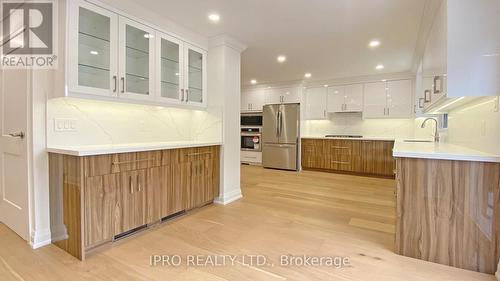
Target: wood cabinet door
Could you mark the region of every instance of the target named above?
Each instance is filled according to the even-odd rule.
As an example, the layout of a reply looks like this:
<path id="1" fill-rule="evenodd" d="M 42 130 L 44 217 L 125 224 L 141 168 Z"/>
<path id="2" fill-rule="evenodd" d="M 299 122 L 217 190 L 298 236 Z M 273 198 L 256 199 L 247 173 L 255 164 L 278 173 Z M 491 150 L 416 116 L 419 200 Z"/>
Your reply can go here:
<path id="1" fill-rule="evenodd" d="M 151 223 L 159 221 L 162 217 L 162 210 L 161 212 L 162 204 L 163 186 L 166 181 L 172 178 L 164 178 L 164 174 L 163 170 L 167 167 L 154 167 L 146 170 L 146 197 L 147 223 Z"/>
<path id="2" fill-rule="evenodd" d="M 116 197 L 117 201 L 115 211 L 115 235 L 126 232 L 147 224 L 146 189 L 146 170 L 139 170 L 137 171 L 125 172 L 118 175 L 120 182 Z"/>
<path id="3" fill-rule="evenodd" d="M 161 218 L 163 218 L 179 212 L 185 209 L 185 205 L 184 203 L 186 195 L 186 188 L 190 185 L 187 185 L 187 178 L 182 179 L 183 176 L 188 177 L 187 165 L 182 165 L 170 165 L 161 167 L 161 181 L 159 185 L 161 190 L 160 203 L 160 210 Z"/>
<path id="4" fill-rule="evenodd" d="M 324 154 L 325 150 L 325 141 L 320 139 L 303 139 L 301 146 L 301 160 L 303 168 L 318 169 L 327 169 L 327 161 Z"/>
<path id="5" fill-rule="evenodd" d="M 363 173 L 375 175 L 388 176 L 392 176 L 394 168 L 394 159 L 392 153 L 393 142 L 387 141 L 363 141 L 362 143 L 361 152 L 363 156 L 362 161 Z"/>
<path id="6" fill-rule="evenodd" d="M 99 245 L 105 242 L 112 241 L 114 234 L 113 228 L 114 216 L 114 210 L 116 199 L 116 191 L 118 187 L 118 181 L 116 176 L 112 175 L 89 177 L 85 179 L 84 206 L 84 238 L 85 248 L 88 249 Z"/>

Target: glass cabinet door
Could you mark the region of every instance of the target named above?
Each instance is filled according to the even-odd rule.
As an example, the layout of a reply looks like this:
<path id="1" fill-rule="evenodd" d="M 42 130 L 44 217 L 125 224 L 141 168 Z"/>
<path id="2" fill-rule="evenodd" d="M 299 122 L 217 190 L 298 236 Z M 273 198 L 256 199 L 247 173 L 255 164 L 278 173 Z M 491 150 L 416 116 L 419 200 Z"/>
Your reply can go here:
<path id="1" fill-rule="evenodd" d="M 203 50 L 196 48 L 192 46 L 187 46 L 186 50 L 187 70 L 186 76 L 187 80 L 186 91 L 187 99 L 188 103 L 199 104 L 205 104 L 206 102 L 205 88 L 206 62 L 206 54 Z"/>
<path id="2" fill-rule="evenodd" d="M 159 34 L 157 42 L 157 66 L 158 81 L 159 89 L 158 88 L 160 100 L 167 100 L 170 102 L 180 102 L 183 97 L 181 94 L 181 90 L 183 90 L 183 76 L 182 67 L 183 63 L 182 50 L 182 43 L 180 40 L 164 34 Z"/>
<path id="3" fill-rule="evenodd" d="M 84 2 L 80 2 L 72 6 L 70 19 L 74 32 L 70 32 L 70 46 L 69 50 L 70 70 L 69 78 L 70 82 L 70 90 L 81 93 L 103 95 L 113 95 L 117 91 L 116 87 L 117 63 L 117 42 L 116 38 L 117 30 L 117 15 L 108 11 Z"/>
<path id="4" fill-rule="evenodd" d="M 152 92 L 153 87 L 154 67 L 153 57 L 154 51 L 154 39 L 155 31 L 152 29 L 126 18 L 120 17 L 120 81 L 120 95 L 131 98 L 148 99 L 154 96 Z"/>

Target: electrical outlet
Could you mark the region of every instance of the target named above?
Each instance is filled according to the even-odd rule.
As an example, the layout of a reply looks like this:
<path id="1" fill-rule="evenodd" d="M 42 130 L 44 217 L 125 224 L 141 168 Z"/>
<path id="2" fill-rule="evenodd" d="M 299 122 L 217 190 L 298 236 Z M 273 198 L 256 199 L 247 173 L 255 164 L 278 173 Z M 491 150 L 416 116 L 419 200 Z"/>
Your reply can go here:
<path id="1" fill-rule="evenodd" d="M 76 119 L 66 118 L 55 118 L 54 121 L 54 131 L 59 132 L 73 132 L 77 131 L 77 121 Z"/>

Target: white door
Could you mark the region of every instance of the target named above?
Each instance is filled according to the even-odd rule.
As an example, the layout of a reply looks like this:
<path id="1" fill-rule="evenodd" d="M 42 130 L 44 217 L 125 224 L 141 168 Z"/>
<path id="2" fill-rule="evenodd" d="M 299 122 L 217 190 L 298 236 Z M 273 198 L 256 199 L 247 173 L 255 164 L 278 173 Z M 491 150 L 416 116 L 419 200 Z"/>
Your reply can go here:
<path id="1" fill-rule="evenodd" d="M 282 103 L 282 94 L 281 89 L 269 89 L 267 90 L 266 91 L 266 104 L 278 104 Z"/>
<path id="2" fill-rule="evenodd" d="M 386 82 L 377 82 L 375 83 L 368 83 L 364 85 L 364 99 L 363 118 L 382 118 L 386 117 L 387 107 L 386 86 Z"/>
<path id="3" fill-rule="evenodd" d="M 28 124 L 28 98 L 30 89 L 29 85 L 30 81 L 30 72 L 26 70 L 0 70 L 0 182 L 0 221 L 10 228 L 25 240 L 28 240 L 28 228 L 29 224 L 28 209 L 28 141 L 26 135 Z"/>
<path id="4" fill-rule="evenodd" d="M 282 97 L 282 103 L 298 103 L 300 102 L 299 97 L 299 88 L 297 87 L 295 88 L 285 88 L 281 89 Z"/>
<path id="5" fill-rule="evenodd" d="M 345 99 L 345 87 L 343 86 L 336 86 L 334 87 L 329 87 L 328 90 L 328 94 L 327 98 L 328 102 L 327 106 L 328 112 L 340 112 L 344 111 Z"/>
<path id="6" fill-rule="evenodd" d="M 318 120 L 327 119 L 327 112 L 326 108 L 327 98 L 327 90 L 324 86 L 319 88 L 311 88 L 307 89 L 306 96 L 306 119 L 311 120 Z"/>
<path id="7" fill-rule="evenodd" d="M 119 16 L 119 63 L 120 71 L 119 96 L 132 99 L 149 100 L 154 100 L 154 78 L 155 69 L 154 65 L 155 39 L 155 30 L 132 20 Z"/>
<path id="8" fill-rule="evenodd" d="M 345 87 L 345 104 L 344 111 L 353 112 L 361 112 L 363 109 L 363 85 L 361 84 L 352 84 L 354 85 L 349 85 Z"/>
<path id="9" fill-rule="evenodd" d="M 74 93 L 107 96 L 116 96 L 118 91 L 118 15 L 89 3 L 82 1 L 71 1 L 70 6 L 69 28 L 72 30 L 69 32 L 68 67 L 69 90 Z"/>
<path id="10" fill-rule="evenodd" d="M 245 99 L 249 108 L 248 110 L 251 111 L 256 111 L 261 112 L 263 109 L 264 104 L 265 106 L 265 95 L 266 93 L 264 89 L 259 89 L 252 91 L 246 92 L 246 97 Z"/>
<path id="11" fill-rule="evenodd" d="M 391 81 L 387 82 L 387 94 L 386 92 L 387 100 L 387 116 L 391 118 L 409 118 L 413 117 L 412 80 L 399 80 L 397 81 Z"/>

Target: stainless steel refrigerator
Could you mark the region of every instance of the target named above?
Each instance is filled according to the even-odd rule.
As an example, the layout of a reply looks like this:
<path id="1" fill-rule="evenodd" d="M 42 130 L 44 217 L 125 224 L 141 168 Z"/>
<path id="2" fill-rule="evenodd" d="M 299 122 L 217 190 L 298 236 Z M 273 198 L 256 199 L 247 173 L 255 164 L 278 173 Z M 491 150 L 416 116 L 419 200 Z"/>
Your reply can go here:
<path id="1" fill-rule="evenodd" d="M 290 170 L 297 170 L 298 165 L 297 162 L 299 134 L 300 114 L 300 108 L 299 104 L 276 104 L 272 105 L 266 105 L 263 107 L 262 156 L 262 163 L 263 167 Z"/>

